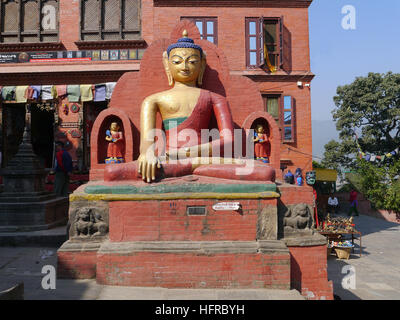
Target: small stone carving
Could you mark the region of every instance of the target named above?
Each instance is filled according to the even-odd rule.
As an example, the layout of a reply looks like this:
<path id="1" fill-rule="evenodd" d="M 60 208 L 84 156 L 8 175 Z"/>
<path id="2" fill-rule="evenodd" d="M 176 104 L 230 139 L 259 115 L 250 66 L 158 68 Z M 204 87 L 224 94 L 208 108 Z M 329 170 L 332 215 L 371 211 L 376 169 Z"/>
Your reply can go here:
<path id="1" fill-rule="evenodd" d="M 284 227 L 285 231 L 290 231 L 310 229 L 312 224 L 312 215 L 310 214 L 310 210 L 307 204 L 298 204 L 289 209 L 285 214 L 284 221 Z"/>
<path id="2" fill-rule="evenodd" d="M 100 213 L 96 212 L 95 209 L 91 208 L 83 207 L 85 208 L 80 208 L 76 210 L 74 226 L 76 236 L 81 237 L 104 236 L 106 235 L 108 230 L 108 226 L 102 217 Z"/>

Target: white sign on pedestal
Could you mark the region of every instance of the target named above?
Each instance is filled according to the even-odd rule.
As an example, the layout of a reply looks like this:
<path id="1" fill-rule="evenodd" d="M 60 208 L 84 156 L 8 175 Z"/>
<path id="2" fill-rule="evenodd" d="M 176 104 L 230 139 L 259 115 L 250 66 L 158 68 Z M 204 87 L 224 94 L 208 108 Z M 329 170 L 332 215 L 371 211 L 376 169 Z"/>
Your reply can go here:
<path id="1" fill-rule="evenodd" d="M 216 211 L 231 210 L 235 211 L 240 209 L 241 206 L 239 202 L 221 202 L 216 204 L 215 204 L 211 207 Z"/>

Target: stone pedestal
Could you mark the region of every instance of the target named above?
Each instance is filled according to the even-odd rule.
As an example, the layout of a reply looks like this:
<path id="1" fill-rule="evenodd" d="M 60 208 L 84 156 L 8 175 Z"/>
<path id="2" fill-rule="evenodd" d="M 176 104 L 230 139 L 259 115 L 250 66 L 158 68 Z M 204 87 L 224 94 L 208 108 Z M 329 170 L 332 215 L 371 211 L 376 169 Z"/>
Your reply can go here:
<path id="1" fill-rule="evenodd" d="M 70 197 L 71 204 L 69 215 L 71 225 L 69 239 L 58 251 L 58 277 L 63 278 L 95 278 L 98 283 L 109 285 L 159 287 L 172 288 L 242 288 L 297 289 L 305 296 L 314 299 L 333 299 L 332 284 L 327 281 L 326 245 L 325 238 L 312 231 L 312 218 L 309 213 L 297 212 L 296 206 L 303 201 L 309 206 L 312 199 L 312 188 L 249 182 L 230 182 L 216 178 L 194 177 L 172 179 L 150 185 L 140 182 L 110 183 L 93 181 L 77 189 Z M 307 223 L 302 223 L 306 215 L 311 220 Z M 291 236 L 285 239 L 284 234 Z M 278 237 L 281 229 L 282 237 Z"/>

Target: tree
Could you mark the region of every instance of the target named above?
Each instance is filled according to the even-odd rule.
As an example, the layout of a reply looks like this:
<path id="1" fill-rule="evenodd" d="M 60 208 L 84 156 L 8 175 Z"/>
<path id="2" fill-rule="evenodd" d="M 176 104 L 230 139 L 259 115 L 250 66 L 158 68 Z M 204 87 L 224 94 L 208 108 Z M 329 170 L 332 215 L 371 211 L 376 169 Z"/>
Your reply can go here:
<path id="1" fill-rule="evenodd" d="M 359 135 L 358 143 L 363 151 L 376 154 L 381 154 L 390 152 L 400 145 L 400 74 L 395 74 L 389 72 L 385 74 L 373 73 L 369 73 L 367 77 L 357 77 L 354 82 L 348 85 L 340 86 L 337 89 L 337 95 L 333 98 L 336 106 L 332 113 L 340 137 L 342 141 L 342 147 L 344 152 L 355 150 L 350 147 L 351 141 L 354 141 L 356 130 Z M 343 159 L 345 166 L 348 159 Z M 354 160 L 350 162 L 354 165 Z"/>
<path id="2" fill-rule="evenodd" d="M 332 140 L 325 145 L 324 158 L 321 163 L 325 166 L 340 171 L 344 169 L 350 169 L 359 175 L 361 191 L 379 208 L 400 211 L 400 184 L 399 180 L 400 166 L 400 159 L 392 158 L 387 161 L 371 163 L 358 158 L 359 146 L 363 152 L 378 155 L 389 153 L 399 147 L 400 143 L 400 75 L 389 72 L 385 74 L 369 73 L 367 77 L 357 77 L 354 82 L 337 88 L 337 95 L 333 98 L 336 108 L 332 111 L 333 119 L 339 132 L 340 142 Z"/>
<path id="3" fill-rule="evenodd" d="M 321 163 L 324 167 L 337 170 L 340 175 L 344 168 L 348 168 L 351 167 L 354 160 L 354 155 L 356 151 L 356 147 L 354 145 L 354 141 L 355 140 L 351 141 L 348 138 L 340 143 L 334 140 L 329 141 L 325 146 L 325 151 Z"/>

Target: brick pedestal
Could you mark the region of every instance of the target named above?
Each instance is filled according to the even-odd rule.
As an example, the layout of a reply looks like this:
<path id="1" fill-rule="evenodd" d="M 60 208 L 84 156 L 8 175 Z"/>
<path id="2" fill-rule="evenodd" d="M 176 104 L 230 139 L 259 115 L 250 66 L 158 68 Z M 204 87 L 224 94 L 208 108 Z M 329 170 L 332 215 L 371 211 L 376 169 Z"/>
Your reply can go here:
<path id="1" fill-rule="evenodd" d="M 102 284 L 113 285 L 177 288 L 261 288 L 290 289 L 290 253 L 282 241 L 257 241 L 245 242 L 241 241 L 231 242 L 222 241 L 200 242 L 185 241 L 181 242 L 164 242 L 150 242 L 104 243 L 98 252 L 97 259 L 97 281 Z"/>

